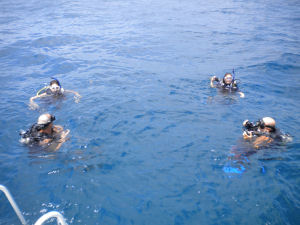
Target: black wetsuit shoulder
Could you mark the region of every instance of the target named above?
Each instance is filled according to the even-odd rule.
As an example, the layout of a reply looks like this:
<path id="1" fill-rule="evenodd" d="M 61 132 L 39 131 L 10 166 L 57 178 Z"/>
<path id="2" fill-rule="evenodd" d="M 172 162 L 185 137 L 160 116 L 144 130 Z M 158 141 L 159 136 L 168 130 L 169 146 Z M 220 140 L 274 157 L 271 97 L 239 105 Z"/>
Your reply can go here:
<path id="1" fill-rule="evenodd" d="M 54 135 L 45 133 L 43 132 L 39 132 L 38 126 L 37 124 L 33 124 L 32 127 L 23 134 L 21 135 L 23 139 L 24 138 L 29 138 L 29 144 L 38 144 L 46 139 L 50 139 L 54 140 Z M 52 132 L 53 134 L 53 129 Z"/>
<path id="2" fill-rule="evenodd" d="M 280 141 L 279 142 L 283 140 L 283 138 L 284 134 L 278 129 L 277 129 L 273 132 L 268 133 L 264 132 L 254 131 L 254 135 L 258 137 L 263 136 L 271 138 L 276 141 Z"/>
<path id="3" fill-rule="evenodd" d="M 278 129 L 275 130 L 277 131 L 270 133 L 270 137 L 276 141 L 281 141 L 279 142 L 283 141 L 284 137 L 285 134 L 283 133 Z"/>

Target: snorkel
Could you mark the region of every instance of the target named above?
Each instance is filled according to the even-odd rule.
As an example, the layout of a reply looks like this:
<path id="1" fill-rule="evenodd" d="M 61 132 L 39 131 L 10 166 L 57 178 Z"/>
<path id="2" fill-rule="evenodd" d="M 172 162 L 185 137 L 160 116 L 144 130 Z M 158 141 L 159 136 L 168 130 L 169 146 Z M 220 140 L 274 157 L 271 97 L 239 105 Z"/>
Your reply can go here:
<path id="1" fill-rule="evenodd" d="M 232 82 L 233 84 L 235 80 L 235 72 L 233 67 L 232 74 L 232 79 L 233 77 Z"/>
<path id="2" fill-rule="evenodd" d="M 46 86 L 42 88 L 36 93 L 37 97 L 39 95 L 48 88 L 50 87 L 48 86 Z"/>

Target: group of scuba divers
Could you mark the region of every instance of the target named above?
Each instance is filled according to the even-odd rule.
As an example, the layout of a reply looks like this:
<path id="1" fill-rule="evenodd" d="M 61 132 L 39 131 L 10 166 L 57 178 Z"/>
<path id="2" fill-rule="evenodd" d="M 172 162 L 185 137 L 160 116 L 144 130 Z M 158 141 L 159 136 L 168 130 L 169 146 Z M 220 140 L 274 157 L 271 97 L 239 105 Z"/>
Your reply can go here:
<path id="1" fill-rule="evenodd" d="M 21 137 L 20 142 L 32 146 L 38 146 L 56 151 L 60 148 L 63 143 L 68 139 L 69 130 L 64 130 L 62 126 L 53 124 L 55 117 L 48 113 L 46 113 L 39 116 L 37 123 L 33 124 L 27 131 L 20 132 Z M 289 134 L 284 134 L 276 127 L 276 123 L 274 119 L 270 117 L 265 117 L 254 123 L 250 122 L 246 119 L 243 123 L 244 130 L 243 135 L 244 139 L 252 142 L 254 148 L 259 149 L 277 141 L 284 142 L 292 140 Z M 34 101 L 35 99 L 42 98 L 61 98 L 67 93 L 74 93 L 75 102 L 78 103 L 81 97 L 77 92 L 70 90 L 64 90 L 57 79 L 53 78 L 50 85 L 39 90 L 35 96 L 30 98 L 30 108 L 34 110 L 39 107 Z M 238 93 L 242 99 L 246 96 L 239 89 L 235 78 L 234 69 L 232 73 L 226 73 L 222 79 L 220 79 L 215 76 L 211 77 L 210 82 L 210 86 L 213 88 L 217 88 L 225 92 Z"/>
<path id="2" fill-rule="evenodd" d="M 21 137 L 20 142 L 28 145 L 33 147 L 36 146 L 42 147 L 43 149 L 51 151 L 57 151 L 66 140 L 68 140 L 68 135 L 71 131 L 67 129 L 65 131 L 62 126 L 58 125 L 54 125 L 55 116 L 48 113 L 43 113 L 45 114 L 40 115 L 36 123 L 31 126 L 27 131 L 21 131 L 20 133 Z M 30 109 L 34 110 L 39 108 L 38 104 L 34 102 L 35 99 L 42 98 L 56 98 L 56 99 L 64 97 L 68 93 L 74 94 L 74 99 L 77 104 L 80 100 L 81 96 L 77 92 L 70 90 L 66 90 L 62 88 L 60 83 L 58 79 L 52 77 L 52 80 L 49 85 L 41 89 L 37 92 L 35 96 L 31 97 L 29 105 Z"/>
<path id="3" fill-rule="evenodd" d="M 253 123 L 246 119 L 243 123 L 243 130 L 244 128 L 243 136 L 244 140 L 250 141 L 255 149 L 259 149 L 267 146 L 271 144 L 286 142 L 290 142 L 293 138 L 288 134 L 284 134 L 276 127 L 276 123 L 274 119 L 270 117 L 264 117 Z M 210 86 L 213 88 L 218 88 L 225 92 L 235 92 L 239 94 L 241 98 L 245 98 L 245 94 L 239 90 L 235 76 L 234 69 L 231 73 L 226 73 L 222 79 L 217 78 L 216 76 L 211 77 L 210 82 Z"/>

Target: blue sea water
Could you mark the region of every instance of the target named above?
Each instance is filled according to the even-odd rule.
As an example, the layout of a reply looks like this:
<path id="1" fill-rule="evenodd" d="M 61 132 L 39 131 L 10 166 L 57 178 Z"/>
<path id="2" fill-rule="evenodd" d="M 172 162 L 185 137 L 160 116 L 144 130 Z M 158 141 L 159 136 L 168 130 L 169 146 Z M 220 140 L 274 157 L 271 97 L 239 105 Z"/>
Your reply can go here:
<path id="1" fill-rule="evenodd" d="M 69 224 L 291 224 L 300 224 L 300 154 L 299 150 L 300 110 L 300 2 L 296 0 L 275 0 L 255 1 L 235 0 L 222 1 L 180 0 L 105 0 L 9 1 L 1 0 L 0 5 L 0 116 L 0 183 L 8 187 L 29 223 L 33 224 L 39 217 L 49 211 L 56 210 L 62 213 Z M 293 136 L 293 143 L 270 147 L 248 157 L 242 169 L 233 167 L 228 159 L 231 149 L 241 147 L 242 123 L 244 119 L 256 120 L 264 116 L 275 117 L 278 127 Z M 56 115 L 55 123 L 71 130 L 71 137 L 58 152 L 33 151 L 19 143 L 19 130 L 29 128 L 43 111 Z M 50 81 L 52 76 L 58 78 L 65 89 L 78 91 L 83 97 L 77 105 L 71 95 L 60 101 L 38 101 L 40 109 L 36 111 L 28 110 L 29 98 Z M 234 68 L 241 87 L 246 96 L 243 100 L 237 95 L 225 95 L 209 87 L 209 79 L 211 75 L 221 76 Z M 20 224 L 8 202 L 1 193 L 0 198 L 0 224 Z"/>

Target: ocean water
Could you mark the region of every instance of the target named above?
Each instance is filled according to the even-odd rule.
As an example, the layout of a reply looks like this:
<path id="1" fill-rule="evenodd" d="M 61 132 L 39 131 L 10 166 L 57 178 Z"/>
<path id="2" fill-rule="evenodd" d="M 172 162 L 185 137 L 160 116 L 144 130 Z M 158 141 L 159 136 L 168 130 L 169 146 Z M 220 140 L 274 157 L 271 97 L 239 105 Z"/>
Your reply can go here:
<path id="1" fill-rule="evenodd" d="M 31 0 L 14 2 L 2 0 L 0 4 L 0 116 L 0 182 L 10 190 L 29 224 L 33 224 L 39 217 L 49 211 L 56 210 L 62 213 L 69 224 L 255 224 L 300 224 L 300 142 L 299 138 L 300 120 L 300 2 L 295 0 L 280 1 L 276 0 L 255 1 L 235 0 L 222 1 L 180 0 L 137 0 L 41 1 Z M 264 116 L 274 117 L 279 128 L 293 136 L 293 142 L 264 149 L 248 157 L 242 173 L 231 173 L 223 169 L 229 166 L 235 167 L 228 158 L 232 149 L 242 149 L 244 144 L 241 140 L 243 119 L 255 121 Z M 29 128 L 43 111 L 56 115 L 55 123 L 71 130 L 70 140 L 65 143 L 58 152 L 35 151 L 19 143 L 19 130 Z M 54 101 L 37 101 L 41 107 L 34 112 L 28 108 L 29 98 L 50 81 L 52 76 L 58 78 L 65 89 L 78 91 L 82 96 L 80 103 L 75 103 L 72 95 L 67 95 L 65 99 Z M 225 95 L 209 87 L 209 79 L 211 75 L 222 77 L 225 72 L 231 72 L 233 67 L 240 82 L 240 89 L 246 94 L 243 100 L 237 95 Z M 2 193 L 0 199 L 0 224 L 21 224 Z"/>

